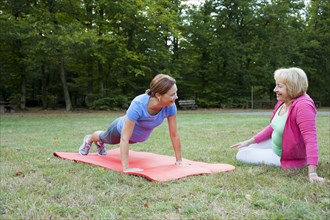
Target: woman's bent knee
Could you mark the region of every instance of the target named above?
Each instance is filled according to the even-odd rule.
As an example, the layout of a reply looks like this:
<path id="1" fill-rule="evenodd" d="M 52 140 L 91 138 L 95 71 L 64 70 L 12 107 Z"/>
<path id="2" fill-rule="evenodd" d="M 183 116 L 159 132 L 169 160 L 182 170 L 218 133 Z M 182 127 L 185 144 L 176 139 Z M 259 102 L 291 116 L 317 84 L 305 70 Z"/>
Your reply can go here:
<path id="1" fill-rule="evenodd" d="M 95 142 L 99 141 L 101 139 L 99 138 L 100 134 L 104 131 L 96 131 L 92 134 L 91 139 L 94 143 Z"/>

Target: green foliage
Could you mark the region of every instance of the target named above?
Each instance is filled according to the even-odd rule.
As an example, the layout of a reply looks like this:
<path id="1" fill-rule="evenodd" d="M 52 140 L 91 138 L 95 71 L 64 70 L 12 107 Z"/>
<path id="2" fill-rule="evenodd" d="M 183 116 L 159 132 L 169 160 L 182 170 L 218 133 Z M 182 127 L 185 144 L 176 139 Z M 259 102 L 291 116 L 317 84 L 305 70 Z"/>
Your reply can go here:
<path id="1" fill-rule="evenodd" d="M 112 110 L 127 109 L 129 106 L 130 99 L 129 101 L 127 97 L 128 96 L 121 95 L 117 95 L 117 96 L 101 98 L 96 100 L 90 104 L 89 108 L 91 109 L 98 110 Z"/>
<path id="2" fill-rule="evenodd" d="M 47 96 L 52 94 L 59 97 L 57 105 L 64 103 L 63 83 L 68 85 L 67 91 L 74 105 L 79 107 L 91 104 L 75 100 L 84 100 L 90 94 L 97 94 L 101 97 L 107 97 L 110 91 L 115 91 L 115 95 L 127 94 L 130 98 L 144 91 L 155 74 L 162 72 L 174 76 L 177 80 L 180 98 L 184 99 L 193 98 L 200 101 L 199 107 L 240 106 L 242 102 L 249 100 L 251 87 L 259 86 L 260 90 L 254 99 L 273 101 L 275 97 L 271 89 L 274 85 L 272 73 L 279 67 L 299 66 L 305 70 L 310 80 L 309 92 L 313 98 L 326 106 L 330 105 L 328 97 L 330 80 L 329 52 L 329 2 L 325 0 L 312 1 L 306 6 L 303 0 L 244 1 L 208 0 L 199 6 L 190 6 L 181 1 L 156 0 L 88 1 L 83 0 L 45 1 L 18 1 L 2 1 L 0 19 L 2 29 L 0 36 L 1 71 L 0 75 L 1 99 L 7 99 L 13 94 L 19 94 L 29 101 L 42 103 L 43 106 L 50 106 Z M 65 83 L 60 80 L 60 59 L 64 59 Z M 36 97 L 43 97 L 41 102 Z"/>
<path id="3" fill-rule="evenodd" d="M 319 0 L 315 1 L 311 1 L 311 7 L 309 8 L 308 25 L 306 31 L 307 32 L 305 38 L 306 43 L 301 49 L 305 57 L 304 61 L 304 66 L 310 74 L 308 75 L 310 84 L 309 91 L 313 97 L 315 97 L 325 105 L 329 105 L 329 98 L 330 90 L 329 86 L 330 78 L 330 62 L 328 54 L 330 54 L 330 43 L 329 45 L 330 33 L 329 29 L 330 21 L 330 5 L 329 1 L 323 0 Z"/>

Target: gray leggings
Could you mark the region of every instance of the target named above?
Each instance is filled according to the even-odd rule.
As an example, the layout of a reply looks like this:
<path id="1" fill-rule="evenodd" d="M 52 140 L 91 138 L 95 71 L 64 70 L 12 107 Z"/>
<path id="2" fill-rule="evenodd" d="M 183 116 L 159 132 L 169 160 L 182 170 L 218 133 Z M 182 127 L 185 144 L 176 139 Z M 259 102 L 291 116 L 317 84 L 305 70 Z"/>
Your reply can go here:
<path id="1" fill-rule="evenodd" d="M 109 144 L 116 144 L 120 143 L 121 134 L 118 132 L 117 128 L 117 124 L 119 120 L 119 118 L 115 119 L 110 125 L 107 130 L 100 133 L 99 138 L 102 142 Z"/>
<path id="2" fill-rule="evenodd" d="M 118 118 L 112 122 L 106 131 L 101 132 L 99 135 L 99 139 L 103 142 L 109 144 L 118 144 L 120 143 L 121 135 L 118 131 L 117 126 L 118 122 L 120 118 Z M 130 144 L 133 144 L 137 142 L 129 141 Z"/>

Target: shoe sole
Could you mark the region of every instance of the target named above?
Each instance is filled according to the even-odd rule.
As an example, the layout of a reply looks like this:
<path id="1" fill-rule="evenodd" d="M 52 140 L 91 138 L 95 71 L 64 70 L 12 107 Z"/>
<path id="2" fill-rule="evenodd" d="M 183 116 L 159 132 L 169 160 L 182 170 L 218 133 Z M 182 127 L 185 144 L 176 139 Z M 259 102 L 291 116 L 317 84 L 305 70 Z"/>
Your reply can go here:
<path id="1" fill-rule="evenodd" d="M 98 151 L 98 155 L 102 156 L 106 156 L 107 154 L 108 153 L 104 154 L 100 154 Z"/>
<path id="2" fill-rule="evenodd" d="M 87 154 L 83 154 L 80 152 L 78 153 L 83 156 L 89 155 Z"/>

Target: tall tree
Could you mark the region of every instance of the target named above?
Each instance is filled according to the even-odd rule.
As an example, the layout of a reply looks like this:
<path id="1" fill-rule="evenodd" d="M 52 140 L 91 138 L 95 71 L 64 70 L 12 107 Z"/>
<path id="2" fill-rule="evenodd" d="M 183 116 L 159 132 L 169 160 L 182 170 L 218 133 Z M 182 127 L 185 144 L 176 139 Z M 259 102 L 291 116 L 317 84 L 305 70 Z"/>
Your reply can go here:
<path id="1" fill-rule="evenodd" d="M 127 106 L 127 101 L 148 87 L 148 83 L 156 73 L 163 72 L 174 76 L 177 80 L 180 98 L 195 98 L 201 107 L 242 107 L 250 97 L 251 86 L 257 99 L 273 101 L 273 73 L 276 68 L 288 66 L 299 66 L 306 70 L 310 81 L 310 93 L 317 99 L 328 105 L 329 62 L 327 54 L 329 54 L 329 18 L 329 2 L 324 0 L 313 0 L 306 14 L 303 0 L 254 0 L 250 1 L 238 0 L 207 0 L 198 6 L 189 6 L 182 4 L 185 0 L 117 0 L 113 1 L 101 0 L 64 0 L 60 1 L 46 0 L 12 1 L 2 0 L 0 18 L 2 30 L 0 34 L 1 56 L 1 65 L 0 82 L 2 99 L 16 100 L 23 110 L 32 103 L 45 108 L 65 105 L 67 110 L 81 106 L 97 106 L 98 101 L 119 107 Z"/>
<path id="2" fill-rule="evenodd" d="M 8 76 L 13 76 L 14 81 L 20 82 L 19 89 L 13 93 L 9 95 L 4 91 L 4 98 L 9 99 L 13 102 L 17 103 L 19 108 L 26 111 L 27 87 L 27 80 L 28 76 L 27 67 L 25 63 L 23 62 L 26 57 L 24 53 L 24 48 L 28 42 L 28 33 L 30 25 L 27 21 L 27 16 L 30 12 L 31 9 L 28 1 L 3 1 L 2 3 L 1 24 L 2 22 L 3 33 L 1 37 L 2 44 L 4 49 L 8 49 L 9 55 L 3 54 L 4 60 L 6 62 L 2 69 L 1 74 L 6 74 L 1 77 L 5 79 L 5 75 L 9 73 L 14 73 Z M 5 83 L 8 80 L 4 80 Z"/>
<path id="3" fill-rule="evenodd" d="M 329 57 L 330 51 L 330 2 L 325 0 L 313 0 L 309 6 L 308 13 L 308 23 L 306 35 L 306 43 L 300 49 L 302 50 L 301 53 L 304 54 L 304 67 L 308 75 L 309 81 L 310 82 L 309 91 L 313 97 L 317 101 L 321 101 L 322 105 L 329 106 L 330 104 L 330 90 L 329 86 L 330 82 L 330 61 Z"/>

